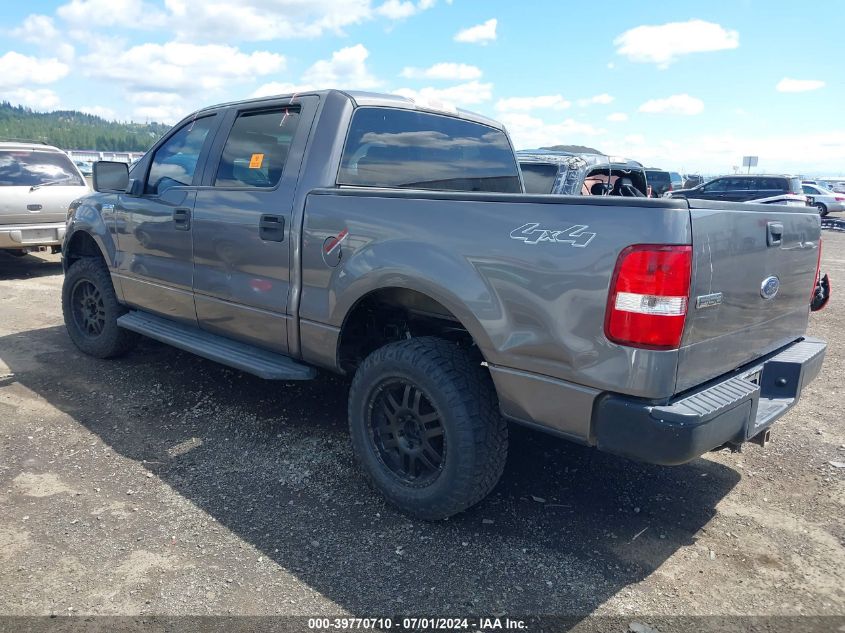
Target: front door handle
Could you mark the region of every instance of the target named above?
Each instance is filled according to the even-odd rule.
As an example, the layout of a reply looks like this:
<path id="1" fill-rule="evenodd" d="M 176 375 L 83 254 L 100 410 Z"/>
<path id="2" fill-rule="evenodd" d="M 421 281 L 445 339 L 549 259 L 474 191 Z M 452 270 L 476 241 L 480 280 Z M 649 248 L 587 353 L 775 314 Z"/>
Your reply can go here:
<path id="1" fill-rule="evenodd" d="M 768 222 L 767 227 L 767 245 L 770 247 L 779 246 L 782 242 L 784 228 L 782 223 L 778 222 Z"/>
<path id="2" fill-rule="evenodd" d="M 285 220 L 283 216 L 270 215 L 265 214 L 260 216 L 259 227 L 259 236 L 261 240 L 269 241 L 282 242 L 284 239 Z"/>
<path id="3" fill-rule="evenodd" d="M 186 231 L 190 230 L 190 222 L 191 210 L 188 208 L 178 208 L 173 211 L 174 228 L 177 230 L 181 230 Z"/>

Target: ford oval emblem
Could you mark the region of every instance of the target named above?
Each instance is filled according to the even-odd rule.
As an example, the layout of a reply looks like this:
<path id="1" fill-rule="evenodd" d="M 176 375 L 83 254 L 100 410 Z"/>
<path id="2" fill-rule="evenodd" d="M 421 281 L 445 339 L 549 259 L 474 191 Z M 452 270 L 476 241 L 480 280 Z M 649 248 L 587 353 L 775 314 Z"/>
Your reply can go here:
<path id="1" fill-rule="evenodd" d="M 780 284 L 778 276 L 770 276 L 763 280 L 760 291 L 761 296 L 766 300 L 773 299 L 778 293 Z"/>

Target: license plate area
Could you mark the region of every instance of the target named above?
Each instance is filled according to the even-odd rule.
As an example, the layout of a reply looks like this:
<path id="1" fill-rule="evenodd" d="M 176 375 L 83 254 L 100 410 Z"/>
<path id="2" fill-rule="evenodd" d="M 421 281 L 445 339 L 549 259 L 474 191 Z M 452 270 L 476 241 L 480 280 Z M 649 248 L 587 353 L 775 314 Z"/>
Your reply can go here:
<path id="1" fill-rule="evenodd" d="M 21 238 L 23 243 L 29 243 L 47 241 L 57 241 L 56 230 L 54 229 L 25 229 L 21 231 Z"/>

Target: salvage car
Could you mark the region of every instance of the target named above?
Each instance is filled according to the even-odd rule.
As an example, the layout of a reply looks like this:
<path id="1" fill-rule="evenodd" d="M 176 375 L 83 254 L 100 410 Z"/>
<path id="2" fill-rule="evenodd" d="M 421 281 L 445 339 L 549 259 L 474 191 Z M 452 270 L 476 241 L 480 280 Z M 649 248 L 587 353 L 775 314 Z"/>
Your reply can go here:
<path id="1" fill-rule="evenodd" d="M 636 197 L 644 197 L 647 187 L 645 171 L 640 163 L 626 159 L 598 154 L 576 153 L 554 150 L 519 150 L 517 155 L 526 193 L 573 195 L 606 195 Z"/>
<path id="2" fill-rule="evenodd" d="M 825 217 L 831 212 L 838 212 L 845 211 L 845 194 L 837 193 L 821 185 L 812 183 L 803 182 L 802 187 L 803 193 L 813 198 L 813 204 L 818 210 L 820 216 Z"/>
<path id="3" fill-rule="evenodd" d="M 63 252 L 62 310 L 70 338 L 82 352 L 101 359 L 126 354 L 141 334 L 269 380 L 308 380 L 320 369 L 352 376 L 347 409 L 353 452 L 364 476 L 396 507 L 418 518 L 439 520 L 474 505 L 489 493 L 504 471 L 510 420 L 619 455 L 656 464 L 681 464 L 719 447 L 768 442 L 771 425 L 792 407 L 821 368 L 827 344 L 805 335 L 820 253 L 820 218 L 802 208 L 632 196 L 526 195 L 510 140 L 501 124 L 470 112 L 436 109 L 399 96 L 329 90 L 227 103 L 200 110 L 172 128 L 129 173 L 125 164 L 100 162 L 94 168 L 95 192 L 73 205 Z"/>
<path id="4" fill-rule="evenodd" d="M 15 255 L 23 255 L 47 246 L 57 253 L 65 234 L 65 222 L 71 202 L 90 191 L 82 175 L 67 155 L 58 148 L 39 143 L 16 142 L 0 142 L 0 249 Z"/>

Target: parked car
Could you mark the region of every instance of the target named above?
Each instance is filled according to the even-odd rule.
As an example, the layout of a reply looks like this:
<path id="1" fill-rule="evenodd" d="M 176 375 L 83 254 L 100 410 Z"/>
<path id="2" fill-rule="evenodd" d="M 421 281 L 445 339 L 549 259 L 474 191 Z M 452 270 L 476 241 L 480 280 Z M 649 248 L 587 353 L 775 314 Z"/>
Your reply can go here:
<path id="1" fill-rule="evenodd" d="M 517 155 L 526 193 L 570 195 L 608 195 L 634 197 L 644 196 L 647 189 L 645 171 L 640 163 L 627 159 L 597 154 L 576 153 L 554 150 L 520 150 Z"/>
<path id="2" fill-rule="evenodd" d="M 845 194 L 838 194 L 818 184 L 812 184 L 805 181 L 802 185 L 802 189 L 803 193 L 813 198 L 813 203 L 822 217 L 826 216 L 830 212 L 840 212 L 845 210 Z"/>
<path id="3" fill-rule="evenodd" d="M 516 157 L 502 125 L 465 111 L 440 111 L 398 96 L 328 90 L 206 107 L 174 126 L 129 173 L 126 163 L 95 163 L 96 191 L 74 206 L 65 240 L 62 309 L 70 339 L 85 353 L 103 359 L 129 352 L 139 333 L 270 380 L 303 380 L 315 377 L 316 368 L 352 375 L 348 408 L 353 452 L 366 478 L 395 506 L 417 517 L 439 520 L 475 504 L 493 488 L 505 467 L 509 419 L 626 457 L 659 464 L 682 464 L 712 449 L 752 440 L 765 444 L 771 424 L 795 405 L 802 389 L 819 373 L 827 344 L 806 336 L 810 297 L 818 278 L 820 228 L 816 210 L 761 205 L 725 206 L 693 200 L 524 194 Z"/>
<path id="4" fill-rule="evenodd" d="M 672 189 L 679 189 L 684 188 L 684 179 L 682 175 L 676 172 L 671 172 L 669 172 L 672 185 Z"/>
<path id="5" fill-rule="evenodd" d="M 647 183 L 651 190 L 651 197 L 662 197 L 666 193 L 673 190 L 670 172 L 657 168 L 646 168 Z"/>
<path id="6" fill-rule="evenodd" d="M 88 161 L 79 160 L 75 160 L 74 163 L 77 167 L 83 176 L 92 176 L 93 172 L 92 162 Z"/>
<path id="7" fill-rule="evenodd" d="M 47 245 L 57 252 L 65 235 L 65 222 L 71 202 L 90 191 L 78 169 L 66 154 L 59 149 L 45 144 L 17 142 L 0 142 L 0 248 L 16 255 L 24 255 L 29 252 Z"/>
<path id="8" fill-rule="evenodd" d="M 687 175 L 684 180 L 683 187 L 685 189 L 696 187 L 704 183 L 705 179 L 699 175 Z"/>
<path id="9" fill-rule="evenodd" d="M 693 198 L 697 199 L 742 202 L 785 194 L 798 195 L 803 195 L 800 178 L 794 176 L 774 175 L 740 175 L 724 176 L 716 178 L 696 187 L 674 191 L 669 194 L 672 198 Z"/>

